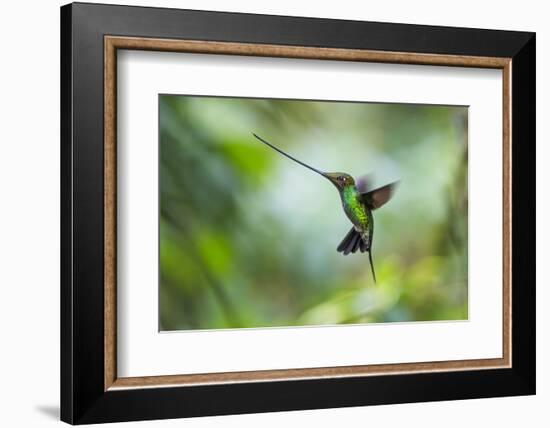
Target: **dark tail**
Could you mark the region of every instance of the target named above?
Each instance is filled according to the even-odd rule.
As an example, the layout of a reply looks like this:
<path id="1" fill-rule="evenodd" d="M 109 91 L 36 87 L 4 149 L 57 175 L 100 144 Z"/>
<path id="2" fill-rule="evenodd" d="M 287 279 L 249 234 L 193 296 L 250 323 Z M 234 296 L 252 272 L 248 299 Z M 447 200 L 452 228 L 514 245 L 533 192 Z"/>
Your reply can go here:
<path id="1" fill-rule="evenodd" d="M 359 249 L 360 249 L 364 246 L 360 234 L 352 227 L 351 229 L 344 238 L 337 248 L 337 252 L 341 252 L 345 255 L 348 255 L 350 253 L 355 253 Z"/>
<path id="2" fill-rule="evenodd" d="M 373 264 L 372 259 L 371 249 L 367 243 L 362 238 L 359 232 L 353 227 L 352 227 L 337 248 L 337 251 L 343 253 L 343 255 L 348 255 L 348 254 L 357 252 L 360 249 L 361 253 L 368 252 L 369 256 L 369 260 L 374 281 L 376 284 L 376 278 Z"/>
<path id="3" fill-rule="evenodd" d="M 368 251 L 369 256 L 369 260 L 373 277 L 374 282 L 376 285 L 376 278 L 373 261 L 372 258 L 372 251 L 370 248 Z"/>

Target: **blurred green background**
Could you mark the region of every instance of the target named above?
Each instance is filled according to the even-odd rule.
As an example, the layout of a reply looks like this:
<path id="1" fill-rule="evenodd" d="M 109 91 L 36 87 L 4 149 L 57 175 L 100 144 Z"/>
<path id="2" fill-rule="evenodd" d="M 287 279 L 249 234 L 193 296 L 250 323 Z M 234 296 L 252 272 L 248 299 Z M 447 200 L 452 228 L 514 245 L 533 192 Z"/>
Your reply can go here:
<path id="1" fill-rule="evenodd" d="M 160 330 L 239 328 L 326 324 L 467 319 L 467 107 L 203 97 L 160 95 Z M 378 283 L 374 285 L 366 253 L 342 256 L 335 249 L 351 226 L 342 209 L 337 190 L 325 179 L 285 158 L 253 139 L 252 131 L 320 170 L 346 172 L 356 177 L 374 172 L 376 188 L 397 179 L 401 180 L 393 199 L 374 213 L 373 255 Z"/>

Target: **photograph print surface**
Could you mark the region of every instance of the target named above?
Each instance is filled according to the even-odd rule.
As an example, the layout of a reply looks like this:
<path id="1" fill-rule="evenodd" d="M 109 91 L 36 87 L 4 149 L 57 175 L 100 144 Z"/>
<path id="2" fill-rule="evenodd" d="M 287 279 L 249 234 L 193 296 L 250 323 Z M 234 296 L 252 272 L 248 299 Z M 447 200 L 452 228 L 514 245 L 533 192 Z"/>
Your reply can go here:
<path id="1" fill-rule="evenodd" d="M 161 331 L 280 327 L 425 321 L 464 320 L 468 318 L 468 109 L 463 106 L 452 106 L 166 95 L 159 95 L 159 139 L 160 227 L 159 327 Z"/>

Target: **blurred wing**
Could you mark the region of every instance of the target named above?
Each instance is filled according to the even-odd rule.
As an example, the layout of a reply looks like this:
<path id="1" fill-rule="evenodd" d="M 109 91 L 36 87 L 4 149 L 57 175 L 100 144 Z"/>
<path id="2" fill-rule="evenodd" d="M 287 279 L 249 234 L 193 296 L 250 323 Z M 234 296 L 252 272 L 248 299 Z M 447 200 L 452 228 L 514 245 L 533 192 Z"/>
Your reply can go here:
<path id="1" fill-rule="evenodd" d="M 391 199 L 398 183 L 399 182 L 394 182 L 374 190 L 369 191 L 365 193 L 361 192 L 364 201 L 371 210 L 377 209 L 382 206 Z"/>
<path id="2" fill-rule="evenodd" d="M 367 193 L 372 190 L 373 176 L 372 174 L 365 174 L 357 179 L 356 182 L 356 187 L 361 194 L 363 194 Z"/>

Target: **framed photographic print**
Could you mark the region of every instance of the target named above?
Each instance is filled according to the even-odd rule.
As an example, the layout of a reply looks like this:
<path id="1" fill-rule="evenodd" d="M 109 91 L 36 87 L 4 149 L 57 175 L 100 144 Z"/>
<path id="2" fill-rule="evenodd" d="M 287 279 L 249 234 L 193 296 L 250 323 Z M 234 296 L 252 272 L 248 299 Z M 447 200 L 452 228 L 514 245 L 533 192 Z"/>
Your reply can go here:
<path id="1" fill-rule="evenodd" d="M 61 8 L 61 153 L 62 159 L 61 420 L 75 424 L 535 394 L 535 37 L 533 33 L 75 3 Z"/>

